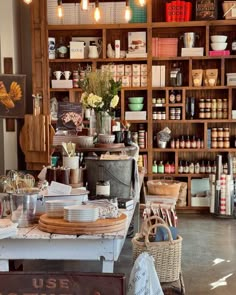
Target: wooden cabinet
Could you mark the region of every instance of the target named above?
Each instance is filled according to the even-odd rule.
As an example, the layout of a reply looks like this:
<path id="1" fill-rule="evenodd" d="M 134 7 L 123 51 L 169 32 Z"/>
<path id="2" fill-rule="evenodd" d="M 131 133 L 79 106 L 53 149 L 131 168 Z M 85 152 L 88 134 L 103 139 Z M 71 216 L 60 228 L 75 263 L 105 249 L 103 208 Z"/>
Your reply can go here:
<path id="1" fill-rule="evenodd" d="M 49 106 L 50 98 L 55 95 L 59 98 L 67 96 L 69 101 L 75 102 L 80 100 L 81 92 L 80 88 L 64 89 L 57 89 L 51 88 L 51 73 L 56 70 L 68 70 L 72 71 L 78 68 L 78 64 L 91 66 L 93 70 L 104 64 L 147 64 L 148 74 L 147 87 L 123 87 L 120 94 L 121 120 L 125 119 L 125 113 L 128 108 L 128 96 L 144 96 L 144 108 L 147 112 L 147 120 L 137 121 L 131 121 L 131 131 L 138 131 L 141 123 L 147 134 L 146 148 L 140 150 L 140 154 L 147 156 L 147 178 L 155 178 L 164 175 L 152 174 L 152 165 L 154 160 L 164 162 L 169 161 L 175 163 L 175 173 L 167 175 L 188 182 L 188 194 L 186 210 L 202 210 L 207 208 L 191 207 L 191 180 L 195 178 L 207 177 L 207 174 L 178 173 L 178 165 L 180 160 L 194 162 L 203 160 L 213 161 L 218 153 L 225 155 L 229 152 L 236 156 L 236 150 L 234 144 L 234 138 L 236 134 L 236 120 L 232 118 L 232 110 L 236 110 L 236 86 L 227 86 L 226 74 L 235 72 L 236 66 L 236 56 L 232 54 L 228 56 L 210 56 L 210 35 L 227 35 L 228 49 L 236 38 L 236 20 L 211 20 L 197 21 L 193 20 L 188 22 L 165 22 L 165 0 L 159 0 L 147 1 L 147 23 L 91 24 L 82 24 L 48 25 L 46 17 L 47 13 L 47 0 L 34 0 L 32 4 L 33 60 L 33 87 L 35 93 L 40 92 L 43 96 L 43 114 L 49 114 Z M 102 52 L 98 59 L 85 59 L 81 60 L 61 59 L 48 60 L 47 41 L 48 37 L 55 37 L 57 42 L 61 36 L 69 43 L 72 37 L 82 37 L 89 36 L 102 38 Z M 107 43 L 113 44 L 116 39 L 121 40 L 121 50 L 127 50 L 128 44 L 127 37 L 128 33 L 136 31 L 145 31 L 147 38 L 147 58 L 107 58 Z M 195 148 L 171 148 L 169 144 L 166 149 L 158 148 L 154 136 L 165 127 L 169 127 L 173 138 L 178 138 L 182 136 L 195 136 L 202 139 L 202 145 L 200 149 Z M 178 38 L 178 57 L 154 57 L 152 53 L 152 38 Z M 206 118 L 201 118 L 199 103 L 202 98 L 213 100 L 226 99 L 227 113 L 224 117 Z M 204 56 L 188 57 L 181 57 L 181 50 L 184 42 L 179 38 L 186 32 L 194 32 L 199 36 L 196 47 L 204 47 Z M 205 86 L 197 87 L 192 84 L 192 69 L 218 69 L 218 78 L 216 86 Z M 230 147 L 214 148 L 210 147 L 208 143 L 209 131 L 213 128 L 230 128 Z M 165 87 L 152 87 L 152 65 L 165 65 Z M 183 80 L 182 86 L 172 87 L 170 81 L 170 70 L 175 62 L 181 65 Z M 189 119 L 187 112 L 187 102 L 190 97 L 194 97 L 195 107 L 193 119 Z M 171 103 L 169 99 L 170 93 L 173 89 L 181 94 L 181 101 L 177 103 Z M 154 110 L 165 112 L 165 120 L 152 119 Z M 179 108 L 181 113 L 180 120 L 173 120 L 171 113 L 173 108 Z M 161 105 L 153 104 L 152 98 L 165 98 L 165 102 Z M 220 15 L 222 1 L 218 1 Z"/>

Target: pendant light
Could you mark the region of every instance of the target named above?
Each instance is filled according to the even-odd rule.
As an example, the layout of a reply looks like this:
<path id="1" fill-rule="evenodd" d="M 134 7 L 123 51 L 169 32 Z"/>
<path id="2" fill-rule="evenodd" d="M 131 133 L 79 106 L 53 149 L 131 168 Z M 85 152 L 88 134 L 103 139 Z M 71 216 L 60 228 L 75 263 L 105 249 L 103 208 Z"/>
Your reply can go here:
<path id="1" fill-rule="evenodd" d="M 28 4 L 32 3 L 32 0 L 23 0 L 24 2 L 24 3 Z"/>
<path id="2" fill-rule="evenodd" d="M 62 18 L 64 14 L 62 3 L 62 0 L 58 0 L 57 12 L 57 16 L 60 18 Z"/>
<path id="3" fill-rule="evenodd" d="M 89 2 L 89 0 L 81 0 L 81 9 L 84 10 L 88 10 Z"/>
<path id="4" fill-rule="evenodd" d="M 139 0 L 140 7 L 141 5 L 142 7 L 146 5 L 146 0 Z"/>
<path id="5" fill-rule="evenodd" d="M 101 16 L 101 14 L 99 6 L 99 2 L 100 1 L 96 0 L 95 4 L 94 17 L 95 21 L 98 22 L 100 20 Z"/>
<path id="6" fill-rule="evenodd" d="M 125 16 L 125 19 L 127 22 L 130 21 L 132 13 L 129 5 L 129 0 L 126 0 Z"/>

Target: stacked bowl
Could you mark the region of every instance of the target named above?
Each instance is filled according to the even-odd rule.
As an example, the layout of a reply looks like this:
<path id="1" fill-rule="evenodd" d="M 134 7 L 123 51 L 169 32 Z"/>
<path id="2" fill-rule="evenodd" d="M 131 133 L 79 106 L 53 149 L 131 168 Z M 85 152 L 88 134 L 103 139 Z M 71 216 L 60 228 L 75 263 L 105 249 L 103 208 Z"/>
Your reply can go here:
<path id="1" fill-rule="evenodd" d="M 226 42 L 227 38 L 227 36 L 221 35 L 213 35 L 209 38 L 211 38 L 211 43 L 212 41 L 211 46 L 212 50 L 225 50 L 227 46 L 228 43 Z"/>
<path id="2" fill-rule="evenodd" d="M 130 97 L 128 98 L 129 104 L 128 103 L 129 110 L 134 111 L 142 111 L 144 105 L 143 103 L 144 97 Z"/>

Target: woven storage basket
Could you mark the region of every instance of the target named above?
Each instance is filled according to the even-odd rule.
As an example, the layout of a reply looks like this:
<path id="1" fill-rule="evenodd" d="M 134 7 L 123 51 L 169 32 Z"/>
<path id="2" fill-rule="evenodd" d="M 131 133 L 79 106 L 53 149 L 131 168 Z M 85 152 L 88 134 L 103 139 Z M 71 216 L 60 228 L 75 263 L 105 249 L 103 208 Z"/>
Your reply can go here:
<path id="1" fill-rule="evenodd" d="M 147 231 L 142 233 L 137 233 L 132 240 L 133 252 L 133 262 L 141 253 L 145 252 L 149 253 L 154 259 L 155 268 L 159 278 L 160 282 L 170 282 L 178 280 L 181 270 L 181 263 L 182 241 L 182 237 L 178 235 L 176 240 L 173 240 L 171 232 L 169 228 L 161 218 L 155 216 L 155 219 L 160 219 L 162 223 L 159 223 L 149 226 Z M 169 239 L 168 241 L 156 242 L 150 242 L 149 239 L 151 235 L 158 227 L 162 227 L 166 229 L 168 233 Z M 150 224 L 150 219 L 146 221 Z"/>
<path id="2" fill-rule="evenodd" d="M 151 180 L 147 181 L 148 193 L 151 194 L 161 196 L 166 196 L 170 197 L 175 198 L 177 199 L 179 194 L 181 184 L 182 183 L 171 180 L 165 180 L 160 179 L 158 180 Z"/>
<path id="3" fill-rule="evenodd" d="M 236 1 L 224 1 L 222 4 L 224 15 L 225 19 L 236 19 Z"/>

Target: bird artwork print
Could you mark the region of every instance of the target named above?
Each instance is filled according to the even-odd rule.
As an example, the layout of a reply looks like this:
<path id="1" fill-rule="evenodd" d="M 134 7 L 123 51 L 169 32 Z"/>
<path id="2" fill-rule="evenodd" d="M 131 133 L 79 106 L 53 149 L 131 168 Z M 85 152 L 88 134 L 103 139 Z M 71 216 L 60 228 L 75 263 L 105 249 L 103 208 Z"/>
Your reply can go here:
<path id="1" fill-rule="evenodd" d="M 0 81 L 0 103 L 4 105 L 6 108 L 7 109 L 11 109 L 15 107 L 15 102 L 21 100 L 22 98 L 22 91 L 21 87 L 17 82 L 13 81 L 10 86 L 9 93 L 7 90 L 5 86 L 3 81 Z"/>

